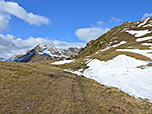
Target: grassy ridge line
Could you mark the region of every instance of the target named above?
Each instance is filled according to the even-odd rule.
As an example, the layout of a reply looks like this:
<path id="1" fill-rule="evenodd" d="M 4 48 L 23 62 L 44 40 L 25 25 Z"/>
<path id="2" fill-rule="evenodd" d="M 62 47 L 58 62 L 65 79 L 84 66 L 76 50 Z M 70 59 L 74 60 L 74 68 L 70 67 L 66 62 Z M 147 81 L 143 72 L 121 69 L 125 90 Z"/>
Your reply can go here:
<path id="1" fill-rule="evenodd" d="M 142 23 L 142 21 L 137 22 L 139 23 L 135 22 L 127 22 L 119 26 L 117 26 L 113 28 L 106 33 L 99 37 L 95 40 L 90 41 L 86 46 L 86 47 L 81 50 L 78 55 L 77 58 L 84 58 L 86 56 L 90 56 L 94 55 L 99 56 L 95 54 L 97 51 L 105 49 L 108 47 L 112 47 L 114 45 L 118 44 L 123 41 L 125 41 L 128 43 L 123 45 L 122 45 L 115 48 L 111 48 L 114 49 L 118 48 L 121 49 L 128 49 L 129 46 L 132 46 L 133 49 L 139 49 L 143 50 L 146 49 L 150 50 L 150 46 L 145 46 L 141 44 L 144 43 L 151 43 L 151 40 L 144 41 L 138 42 L 135 40 L 139 39 L 133 35 L 130 34 L 125 31 L 128 30 L 152 30 L 152 28 L 150 27 L 138 27 L 138 24 Z M 139 38 L 142 38 L 152 36 L 152 33 L 151 33 L 144 35 Z M 112 50 L 111 49 L 107 49 L 110 50 Z M 133 53 L 132 55 L 134 55 Z M 139 54 L 138 56 L 140 56 Z"/>

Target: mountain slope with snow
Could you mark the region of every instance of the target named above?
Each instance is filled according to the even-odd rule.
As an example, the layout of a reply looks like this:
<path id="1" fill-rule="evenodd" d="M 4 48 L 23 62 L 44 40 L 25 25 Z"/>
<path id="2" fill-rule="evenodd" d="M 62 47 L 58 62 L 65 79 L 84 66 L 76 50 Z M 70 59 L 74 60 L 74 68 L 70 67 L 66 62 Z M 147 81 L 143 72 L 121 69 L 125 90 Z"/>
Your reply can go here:
<path id="1" fill-rule="evenodd" d="M 144 98 L 148 99 L 152 102 L 152 89 L 151 91 L 152 85 L 152 31 L 152 17 L 141 21 L 133 22 L 127 22 L 119 26 L 115 27 L 103 35 L 98 38 L 98 39 L 90 41 L 79 53 L 76 60 L 74 62 L 65 64 L 59 66 L 65 69 L 65 71 L 71 72 L 76 74 L 79 76 L 83 75 L 84 76 L 95 80 L 100 83 L 105 85 L 110 86 L 116 87 L 131 95 L 136 97 L 137 98 Z"/>
<path id="2" fill-rule="evenodd" d="M 78 71 L 74 71 L 70 69 L 66 70 L 67 71 L 74 73 L 78 75 L 82 75 L 88 78 L 94 79 L 95 80 L 102 84 L 109 86 L 113 86 L 118 88 L 131 95 L 135 96 L 136 98 L 140 97 L 143 98 L 147 98 L 151 100 L 152 102 L 152 89 L 151 91 L 152 83 L 152 67 L 148 67 L 147 64 L 149 64 L 149 62 L 140 60 L 124 55 L 120 55 L 108 61 L 101 61 L 97 59 L 93 59 L 86 61 L 88 68 L 89 69 L 84 69 Z"/>
<path id="3" fill-rule="evenodd" d="M 152 26 L 149 25 L 152 25 L 152 17 L 145 20 L 134 22 L 127 22 L 119 26 L 117 26 L 110 30 L 106 33 L 98 38 L 98 39 L 90 41 L 85 48 L 82 49 L 79 53 L 78 57 L 93 56 L 98 56 L 98 57 L 100 56 L 95 54 L 98 54 L 95 52 L 101 52 L 100 55 L 104 55 L 107 53 L 104 53 L 106 48 L 107 51 L 116 51 L 116 49 L 130 49 L 130 48 L 134 49 L 147 50 L 151 50 L 151 46 L 149 45 L 142 45 L 146 43 L 152 44 Z M 122 42 L 126 42 L 125 44 L 117 45 L 120 44 Z M 152 51 L 149 52 L 152 53 Z M 122 53 L 125 54 L 127 53 Z M 140 58 L 139 55 L 138 57 Z M 141 55 L 142 57 L 142 54 Z"/>
<path id="4" fill-rule="evenodd" d="M 63 49 L 61 48 L 55 47 L 48 45 L 40 45 L 40 44 L 38 45 L 34 48 L 30 50 L 29 50 L 23 54 L 12 57 L 6 61 L 11 62 L 30 62 L 28 61 L 33 62 L 37 62 L 49 60 L 56 59 L 54 60 L 64 59 L 68 59 L 77 55 L 77 54 L 80 49 L 76 48 Z"/>
<path id="5" fill-rule="evenodd" d="M 22 63 L 16 62 L 18 63 L 6 62 L 0 62 L 0 114 L 28 114 L 26 113 L 35 114 L 43 113 L 46 114 L 52 114 L 53 111 L 56 114 L 104 114 L 151 114 L 152 110 L 152 104 L 146 100 L 138 100 L 114 87 L 108 87 L 98 83 L 96 81 L 80 76 L 79 77 L 74 74 L 68 73 L 59 68 L 55 66 L 51 66 L 49 61 L 45 62 L 27 63 Z M 70 61 L 64 60 L 64 63 L 68 65 L 71 61 L 73 63 L 77 60 Z M 63 62 L 55 62 L 58 64 L 63 64 Z"/>

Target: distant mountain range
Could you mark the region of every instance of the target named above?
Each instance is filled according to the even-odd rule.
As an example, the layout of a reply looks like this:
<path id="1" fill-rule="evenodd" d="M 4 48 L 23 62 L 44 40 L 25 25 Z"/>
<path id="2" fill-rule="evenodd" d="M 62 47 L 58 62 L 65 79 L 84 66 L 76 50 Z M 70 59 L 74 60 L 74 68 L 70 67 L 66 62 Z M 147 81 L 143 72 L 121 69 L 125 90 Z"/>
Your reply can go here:
<path id="1" fill-rule="evenodd" d="M 5 61 L 12 62 L 30 62 L 28 61 L 35 62 L 48 60 L 55 59 L 57 60 L 62 59 L 68 59 L 76 56 L 78 57 L 76 58 L 89 56 L 93 58 L 97 58 L 101 60 L 110 60 L 115 57 L 119 55 L 124 54 L 133 57 L 137 59 L 148 61 L 151 61 L 152 57 L 152 30 L 152 17 L 141 21 L 131 22 L 126 22 L 123 24 L 119 26 L 117 26 L 110 30 L 106 33 L 95 40 L 90 41 L 86 46 L 86 47 L 82 49 L 74 48 L 64 49 L 47 45 L 43 45 L 39 44 L 34 48 L 25 52 L 25 54 L 14 56 L 7 60 Z M 4 61 L 5 59 L 0 57 L 0 61 Z"/>
<path id="2" fill-rule="evenodd" d="M 14 56 L 7 60 L 5 61 L 10 62 L 39 62 L 49 60 L 56 59 L 54 60 L 65 59 L 69 59 L 76 56 L 80 50 L 81 49 L 76 48 L 72 48 L 72 47 L 67 49 L 63 49 L 61 48 L 55 47 L 48 45 L 42 45 L 40 44 L 38 45 L 32 49 L 27 51 L 27 52 L 24 53 L 26 54 L 22 54 Z M 5 60 L 3 59 L 2 59 L 3 61 Z"/>

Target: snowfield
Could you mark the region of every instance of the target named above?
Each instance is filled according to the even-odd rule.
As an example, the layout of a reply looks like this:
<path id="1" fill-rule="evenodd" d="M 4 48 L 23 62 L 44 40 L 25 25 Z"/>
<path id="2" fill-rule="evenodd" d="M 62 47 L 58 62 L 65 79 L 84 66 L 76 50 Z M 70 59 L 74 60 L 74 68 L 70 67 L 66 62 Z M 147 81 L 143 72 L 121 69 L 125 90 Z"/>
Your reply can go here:
<path id="1" fill-rule="evenodd" d="M 139 38 L 136 40 L 137 42 L 149 40 L 151 39 L 152 41 L 152 36 L 148 36 L 150 37 Z"/>
<path id="2" fill-rule="evenodd" d="M 95 59 L 92 60 L 86 65 L 90 67 L 83 72 L 83 73 L 79 71 L 66 70 L 66 71 L 74 73 L 78 75 L 84 75 L 85 77 L 93 79 L 100 83 L 105 85 L 110 86 L 116 87 L 129 94 L 136 97 L 136 98 L 140 97 L 143 98 L 147 98 L 151 100 L 152 102 L 152 67 L 149 67 L 145 66 L 149 63 L 146 61 L 138 60 L 134 58 L 124 55 L 119 55 L 113 59 L 105 62 L 106 61 L 102 61 Z M 141 66 L 142 65 L 146 67 L 144 69 L 136 67 Z"/>
<path id="3" fill-rule="evenodd" d="M 152 50 L 146 50 L 132 49 L 118 49 L 115 51 L 123 51 L 137 53 L 143 55 L 151 59 L 152 59 Z"/>
<path id="4" fill-rule="evenodd" d="M 73 62 L 76 60 L 60 60 L 62 61 L 57 61 L 50 64 L 56 65 L 60 65 Z"/>
<path id="5" fill-rule="evenodd" d="M 126 30 L 126 32 L 128 32 L 130 34 L 135 36 L 136 37 L 140 37 L 150 33 L 152 32 L 148 30 Z"/>
<path id="6" fill-rule="evenodd" d="M 152 43 L 143 43 L 142 45 L 148 46 L 152 46 Z"/>
<path id="7" fill-rule="evenodd" d="M 150 18 L 146 18 L 148 19 L 144 19 L 146 20 L 142 23 L 137 26 L 140 27 L 146 24 Z"/>
<path id="8" fill-rule="evenodd" d="M 152 27 L 152 23 L 148 24 L 147 24 L 142 27 Z"/>
<path id="9" fill-rule="evenodd" d="M 105 51 L 113 47 L 118 47 L 118 46 L 128 43 L 126 41 L 122 41 L 118 44 L 116 44 L 112 46 L 108 47 L 107 47 L 104 49 L 102 49 L 96 52 L 96 54 L 99 54 L 97 53 Z"/>

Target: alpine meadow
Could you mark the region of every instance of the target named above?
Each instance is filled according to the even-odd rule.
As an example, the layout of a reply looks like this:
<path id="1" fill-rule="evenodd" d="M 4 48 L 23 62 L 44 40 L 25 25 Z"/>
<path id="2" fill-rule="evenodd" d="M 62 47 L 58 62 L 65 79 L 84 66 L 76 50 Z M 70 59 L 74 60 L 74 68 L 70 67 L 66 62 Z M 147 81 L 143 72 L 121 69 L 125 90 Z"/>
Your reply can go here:
<path id="1" fill-rule="evenodd" d="M 134 0 L 124 1 L 119 0 L 113 1 L 109 0 L 105 1 L 95 0 L 85 0 L 81 1 L 67 0 L 38 1 L 34 0 L 30 1 L 24 0 L 0 0 L 0 114 L 152 114 L 152 18 L 151 7 L 152 1 L 148 0 L 146 2 Z"/>

